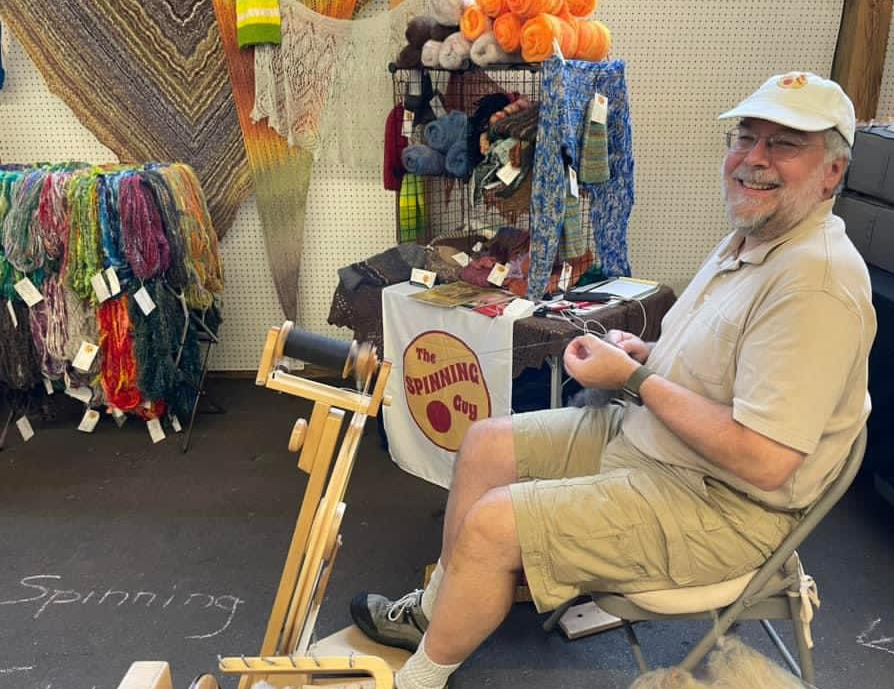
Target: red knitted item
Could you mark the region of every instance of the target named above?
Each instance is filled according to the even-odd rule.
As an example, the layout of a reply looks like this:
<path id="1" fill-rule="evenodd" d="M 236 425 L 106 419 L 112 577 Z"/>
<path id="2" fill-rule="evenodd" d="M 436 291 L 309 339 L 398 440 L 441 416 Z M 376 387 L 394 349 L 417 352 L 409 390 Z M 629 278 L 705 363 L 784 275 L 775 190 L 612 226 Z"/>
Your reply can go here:
<path id="1" fill-rule="evenodd" d="M 398 104 L 391 111 L 386 119 L 384 139 L 384 156 L 383 175 L 384 189 L 399 192 L 401 187 L 401 183 L 404 172 L 401 161 L 401 154 L 408 144 L 408 139 L 402 135 L 404 110 L 403 106 Z"/>

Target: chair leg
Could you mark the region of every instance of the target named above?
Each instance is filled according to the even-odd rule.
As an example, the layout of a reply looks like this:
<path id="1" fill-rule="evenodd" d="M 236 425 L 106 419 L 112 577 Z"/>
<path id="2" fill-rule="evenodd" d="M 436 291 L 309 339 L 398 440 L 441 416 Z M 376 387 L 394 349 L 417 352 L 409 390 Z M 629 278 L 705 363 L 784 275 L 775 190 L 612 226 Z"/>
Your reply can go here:
<path id="1" fill-rule="evenodd" d="M 789 603 L 794 634 L 796 645 L 801 667 L 801 677 L 807 684 L 815 685 L 815 671 L 812 656 L 812 651 L 808 643 L 804 627 L 801 621 L 801 607 L 803 604 L 800 597 L 790 596 Z"/>
<path id="2" fill-rule="evenodd" d="M 720 639 L 724 636 L 735 622 L 742 609 L 743 605 L 739 603 L 726 609 L 718 618 L 715 610 L 713 614 L 714 619 L 710 631 L 696 644 L 679 665 L 681 669 L 692 672 L 695 668 Z"/>
<path id="3" fill-rule="evenodd" d="M 623 625 L 627 638 L 641 674 L 643 674 L 649 671 L 649 669 L 637 637 L 634 631 L 631 623 L 627 620 L 622 620 Z"/>
<path id="4" fill-rule="evenodd" d="M 772 625 L 768 620 L 760 620 L 761 624 L 776 647 L 780 654 L 792 673 L 799 677 L 803 677 L 801 668 L 795 660 L 785 644 Z"/>

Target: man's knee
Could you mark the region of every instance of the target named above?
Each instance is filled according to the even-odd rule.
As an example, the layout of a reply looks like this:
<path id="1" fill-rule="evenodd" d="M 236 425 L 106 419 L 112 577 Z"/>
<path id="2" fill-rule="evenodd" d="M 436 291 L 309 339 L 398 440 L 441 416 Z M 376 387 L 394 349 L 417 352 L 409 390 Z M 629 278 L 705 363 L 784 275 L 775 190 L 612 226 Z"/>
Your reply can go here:
<path id="1" fill-rule="evenodd" d="M 464 438 L 455 461 L 454 470 L 455 475 L 467 470 L 465 466 L 478 473 L 489 473 L 489 470 L 495 470 L 509 482 L 514 481 L 516 476 L 513 438 L 512 433 L 512 423 L 509 417 L 483 419 L 471 425 Z"/>
<path id="2" fill-rule="evenodd" d="M 466 515 L 463 521 L 457 547 L 456 554 L 477 560 L 490 560 L 509 569 L 518 569 L 521 565 L 521 555 L 510 491 L 509 487 L 499 487 L 490 490 L 477 500 Z"/>

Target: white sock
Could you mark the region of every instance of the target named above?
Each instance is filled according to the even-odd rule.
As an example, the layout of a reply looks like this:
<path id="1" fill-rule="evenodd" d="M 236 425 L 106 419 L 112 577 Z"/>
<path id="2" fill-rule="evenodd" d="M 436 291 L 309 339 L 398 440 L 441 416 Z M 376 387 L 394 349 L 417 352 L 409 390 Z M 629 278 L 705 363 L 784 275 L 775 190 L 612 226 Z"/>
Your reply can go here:
<path id="1" fill-rule="evenodd" d="M 424 590 L 421 601 L 421 607 L 424 614 L 429 621 L 431 620 L 434 606 L 441 583 L 445 572 L 444 568 L 439 559 L 426 587 Z"/>
<path id="2" fill-rule="evenodd" d="M 425 643 L 424 635 L 417 650 L 410 658 L 405 665 L 395 675 L 395 682 L 397 689 L 444 689 L 450 675 L 458 668 L 461 663 L 450 665 L 441 665 L 433 662 L 427 655 L 424 649 Z"/>

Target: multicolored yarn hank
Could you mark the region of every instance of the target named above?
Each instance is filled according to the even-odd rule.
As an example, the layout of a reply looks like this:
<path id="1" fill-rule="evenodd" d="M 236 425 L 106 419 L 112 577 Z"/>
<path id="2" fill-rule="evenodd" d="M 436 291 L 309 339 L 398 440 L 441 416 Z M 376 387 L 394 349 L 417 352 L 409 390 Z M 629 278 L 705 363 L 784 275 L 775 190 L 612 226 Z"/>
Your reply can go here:
<path id="1" fill-rule="evenodd" d="M 142 404 L 142 398 L 137 383 L 137 368 L 128 305 L 131 297 L 124 294 L 121 298 L 109 300 L 100 305 L 97 313 L 100 335 L 100 347 L 102 358 L 100 379 L 108 403 L 125 412 L 134 410 Z"/>
<path id="2" fill-rule="evenodd" d="M 81 0 L 3 0 L 3 18 L 46 80 L 49 89 L 61 98 L 92 133 L 122 161 L 170 160 L 186 162 L 196 170 L 208 199 L 211 216 L 220 237 L 231 225 L 241 201 L 251 192 L 251 180 L 218 31 L 211 3 L 186 0 L 92 0 L 86 3 Z"/>

